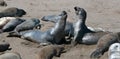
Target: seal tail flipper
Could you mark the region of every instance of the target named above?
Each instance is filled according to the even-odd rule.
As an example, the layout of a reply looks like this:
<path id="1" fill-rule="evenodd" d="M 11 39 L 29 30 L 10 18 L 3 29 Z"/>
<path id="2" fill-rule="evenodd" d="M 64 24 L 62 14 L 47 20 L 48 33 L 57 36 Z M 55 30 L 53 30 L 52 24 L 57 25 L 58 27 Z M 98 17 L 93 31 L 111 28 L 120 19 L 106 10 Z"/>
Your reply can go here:
<path id="1" fill-rule="evenodd" d="M 10 33 L 9 31 L 9 35 L 6 37 L 20 37 L 21 35 L 15 31 L 11 31 Z"/>

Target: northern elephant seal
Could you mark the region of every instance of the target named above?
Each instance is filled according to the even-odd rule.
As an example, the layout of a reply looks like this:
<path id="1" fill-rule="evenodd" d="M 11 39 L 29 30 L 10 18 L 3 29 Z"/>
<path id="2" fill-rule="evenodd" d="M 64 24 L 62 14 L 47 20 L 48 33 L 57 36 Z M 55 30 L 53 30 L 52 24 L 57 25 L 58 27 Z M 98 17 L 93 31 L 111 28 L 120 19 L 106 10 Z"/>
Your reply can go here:
<path id="1" fill-rule="evenodd" d="M 17 19 L 14 17 L 3 17 L 1 18 L 0 19 L 0 29 L 2 29 L 10 20 Z"/>
<path id="2" fill-rule="evenodd" d="M 16 26 L 20 24 L 25 21 L 25 20 L 18 18 L 11 20 L 1 29 L 3 32 L 8 32 L 14 30 Z"/>
<path id="3" fill-rule="evenodd" d="M 119 37 L 120 39 L 120 32 L 116 32 L 118 33 L 111 33 L 107 34 L 100 38 L 97 44 L 97 46 L 95 50 L 95 51 L 92 52 L 90 56 L 92 58 L 99 58 L 107 51 L 108 51 L 109 48 L 111 44 L 115 43 L 120 41 Z"/>
<path id="4" fill-rule="evenodd" d="M 0 0 L 0 6 L 7 6 L 7 4 L 4 0 Z"/>
<path id="5" fill-rule="evenodd" d="M 75 13 L 77 17 L 76 16 L 77 20 L 75 24 L 74 22 L 74 38 L 71 43 L 73 46 L 77 44 L 77 43 L 88 44 L 93 45 L 91 44 L 96 44 L 98 42 L 99 38 L 106 34 L 110 33 L 106 31 L 107 32 L 101 31 L 93 31 L 88 28 L 85 23 L 87 15 L 87 12 L 82 8 L 76 6 L 75 8 L 74 6 Z"/>
<path id="6" fill-rule="evenodd" d="M 9 8 L 8 8 L 0 12 L 0 18 L 3 17 L 20 17 L 26 14 L 26 12 L 22 9 L 17 8 L 13 7 Z"/>
<path id="7" fill-rule="evenodd" d="M 65 35 L 64 31 L 66 23 L 67 15 L 68 14 L 64 11 L 58 16 L 61 16 L 61 20 L 60 18 L 59 20 L 53 28 L 49 29 L 48 30 L 43 32 L 44 31 L 36 30 L 31 30 L 20 32 L 21 33 L 17 35 L 23 36 L 22 37 L 22 38 L 30 40 L 41 44 L 45 43 L 46 44 L 51 44 L 49 43 L 54 44 L 61 44 L 64 40 L 65 42 Z"/>
<path id="8" fill-rule="evenodd" d="M 9 36 L 12 36 L 13 33 L 19 33 L 20 31 L 31 30 L 36 27 L 38 26 L 41 27 L 40 22 L 40 20 L 39 19 L 31 18 L 33 19 L 27 20 L 15 27 L 17 28 L 13 29 L 15 30 L 11 32 L 10 31 Z"/>
<path id="9" fill-rule="evenodd" d="M 0 54 L 0 59 L 22 59 L 19 53 L 15 52 L 8 52 L 10 53 L 5 53 L 1 55 Z"/>
<path id="10" fill-rule="evenodd" d="M 60 57 L 61 53 L 64 52 L 64 46 L 62 45 L 48 45 L 50 46 L 46 46 L 41 49 L 38 55 L 38 59 L 51 59 L 55 56 Z"/>
<path id="11" fill-rule="evenodd" d="M 108 53 L 109 59 L 120 59 L 120 43 L 115 43 L 111 45 L 110 45 Z"/>
<path id="12" fill-rule="evenodd" d="M 2 52 L 8 50 L 9 50 L 10 44 L 6 42 L 0 42 L 0 52 Z"/>

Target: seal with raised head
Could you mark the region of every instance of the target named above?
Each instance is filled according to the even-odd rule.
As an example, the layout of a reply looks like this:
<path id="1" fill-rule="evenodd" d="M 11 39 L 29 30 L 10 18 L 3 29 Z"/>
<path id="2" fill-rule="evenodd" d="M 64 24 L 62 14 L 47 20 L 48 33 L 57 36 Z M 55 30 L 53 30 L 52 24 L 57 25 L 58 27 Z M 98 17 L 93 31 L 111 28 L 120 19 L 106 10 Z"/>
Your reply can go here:
<path id="1" fill-rule="evenodd" d="M 115 43 L 111 45 L 108 52 L 109 59 L 120 59 L 120 43 Z"/>
<path id="2" fill-rule="evenodd" d="M 17 52 L 8 52 L 10 53 L 5 53 L 1 55 L 0 54 L 0 59 L 22 59 L 19 53 Z"/>
<path id="3" fill-rule="evenodd" d="M 77 22 L 75 23 L 74 24 L 74 38 L 71 43 L 72 45 L 76 45 L 78 43 L 87 44 L 91 44 L 89 45 L 93 44 L 96 44 L 98 42 L 99 38 L 108 33 L 110 32 L 98 31 L 93 31 L 89 29 L 88 28 L 85 23 L 87 15 L 86 11 L 82 8 L 75 6 L 77 7 L 74 7 L 75 12 L 77 17 L 75 18 L 77 18 Z"/>
<path id="4" fill-rule="evenodd" d="M 43 43 L 48 44 L 46 43 L 51 44 L 49 43 L 54 44 L 59 44 L 63 43 L 64 39 L 65 41 L 65 36 L 64 31 L 66 23 L 67 15 L 68 14 L 64 11 L 62 11 L 62 13 L 58 16 L 61 16 L 61 20 L 60 18 L 59 20 L 56 24 L 55 27 L 51 28 L 53 29 L 48 29 L 48 30 L 43 32 L 39 30 L 30 30 L 22 32 L 19 32 L 21 33 L 17 35 L 21 35 L 23 39 L 24 38 L 35 42 L 37 42 L 41 44 Z"/>
<path id="5" fill-rule="evenodd" d="M 11 20 L 1 29 L 4 33 L 5 32 L 13 31 L 17 25 L 18 25 L 25 21 L 25 20 L 17 18 L 12 20 Z"/>
<path id="6" fill-rule="evenodd" d="M 7 4 L 4 0 L 0 0 L 0 6 L 7 6 Z"/>
<path id="7" fill-rule="evenodd" d="M 15 27 L 17 28 L 13 29 L 15 30 L 11 32 L 9 34 L 10 37 L 13 33 L 19 33 L 20 31 L 31 30 L 37 27 L 37 26 L 41 27 L 40 22 L 40 20 L 39 19 L 31 18 L 33 19 L 27 20 Z"/>
<path id="8" fill-rule="evenodd" d="M 108 51 L 109 48 L 111 44 L 115 43 L 120 41 L 119 37 L 120 39 L 120 32 L 116 32 L 118 33 L 111 33 L 107 34 L 100 38 L 97 44 L 97 46 L 95 50 L 95 51 L 92 52 L 90 56 L 92 58 L 99 58 L 107 51 Z"/>
<path id="9" fill-rule="evenodd" d="M 64 52 L 64 46 L 62 45 L 48 45 L 50 46 L 46 46 L 42 48 L 38 54 L 38 59 L 51 59 L 55 56 L 60 57 L 61 53 Z"/>
<path id="10" fill-rule="evenodd" d="M 13 7 L 10 8 L 8 8 L 0 12 L 0 18 L 3 17 L 21 17 L 27 13 L 22 9 L 17 8 Z"/>
<path id="11" fill-rule="evenodd" d="M 2 29 L 10 20 L 17 19 L 14 17 L 3 17 L 1 18 L 0 19 L 0 29 Z"/>

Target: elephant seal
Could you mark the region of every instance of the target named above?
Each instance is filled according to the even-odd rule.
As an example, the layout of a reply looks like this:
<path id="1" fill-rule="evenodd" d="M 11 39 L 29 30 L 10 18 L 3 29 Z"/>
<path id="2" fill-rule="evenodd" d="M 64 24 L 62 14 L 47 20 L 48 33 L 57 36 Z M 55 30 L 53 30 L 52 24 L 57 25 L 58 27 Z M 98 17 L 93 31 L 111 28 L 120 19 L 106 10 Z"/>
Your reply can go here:
<path id="1" fill-rule="evenodd" d="M 22 59 L 19 53 L 15 52 L 8 52 L 10 53 L 5 53 L 1 55 L 0 54 L 0 59 Z"/>
<path id="2" fill-rule="evenodd" d="M 4 0 L 0 0 L 0 6 L 7 6 L 7 4 Z"/>
<path id="3" fill-rule="evenodd" d="M 0 42 L 0 52 L 5 52 L 3 51 L 9 50 L 9 48 L 10 44 L 6 42 Z"/>
<path id="4" fill-rule="evenodd" d="M 61 53 L 64 52 L 64 46 L 62 45 L 48 45 L 50 46 L 46 46 L 42 48 L 38 54 L 38 59 L 52 59 L 54 56 L 59 57 L 60 57 Z"/>
<path id="5" fill-rule="evenodd" d="M 66 11 L 62 11 L 62 13 L 58 16 L 61 16 L 61 20 L 60 18 L 59 20 L 54 27 L 48 30 L 43 32 L 39 30 L 31 30 L 20 32 L 21 33 L 17 35 L 20 36 L 18 35 L 22 36 L 22 38 L 27 39 L 31 41 L 36 42 L 42 44 L 60 44 L 64 42 L 65 40 L 65 35 L 64 31 L 66 23 L 67 15 Z"/>
<path id="6" fill-rule="evenodd" d="M 87 12 L 82 8 L 76 6 L 75 8 L 74 6 L 75 13 L 77 17 L 76 16 L 77 20 L 75 24 L 74 22 L 74 37 L 71 43 L 74 47 L 77 43 L 88 44 L 90 45 L 95 44 L 98 42 L 99 38 L 106 34 L 110 33 L 106 31 L 107 32 L 101 31 L 93 31 L 88 28 L 85 23 L 87 15 Z"/>
<path id="7" fill-rule="evenodd" d="M 73 23 L 67 21 L 66 23 L 65 30 L 65 35 L 68 36 L 68 39 L 74 36 L 74 34 L 73 30 L 74 32 Z M 59 22 L 58 21 L 61 17 L 58 15 L 46 15 L 48 16 L 44 16 L 40 19 L 43 21 L 47 21 L 48 22 L 49 21 L 55 23 Z"/>
<path id="8" fill-rule="evenodd" d="M 10 20 L 17 19 L 14 17 L 3 17 L 1 18 L 0 19 L 0 29 L 2 29 Z"/>
<path id="9" fill-rule="evenodd" d="M 111 45 L 108 52 L 109 59 L 120 59 L 120 43 L 115 43 Z"/>
<path id="10" fill-rule="evenodd" d="M 100 38 L 97 44 L 97 46 L 95 50 L 95 51 L 92 52 L 90 56 L 92 58 L 99 58 L 107 51 L 108 51 L 109 48 L 111 44 L 115 43 L 120 41 L 119 37 L 120 39 L 120 32 L 116 32 L 118 33 L 111 33 L 107 34 Z"/>
<path id="11" fill-rule="evenodd" d="M 31 30 L 36 27 L 38 26 L 41 27 L 40 22 L 40 20 L 39 19 L 31 18 L 33 19 L 27 20 L 15 27 L 17 28 L 13 29 L 15 30 L 11 32 L 10 31 L 9 36 L 12 36 L 13 33 L 19 33 L 20 31 Z"/>
<path id="12" fill-rule="evenodd" d="M 21 17 L 27 13 L 22 9 L 20 9 L 13 7 L 10 8 L 8 8 L 0 12 L 0 18 L 3 17 Z"/>
<path id="13" fill-rule="evenodd" d="M 8 32 L 14 30 L 16 26 L 20 24 L 26 20 L 21 19 L 17 18 L 12 20 L 11 20 L 1 29 L 3 33 L 4 32 Z"/>

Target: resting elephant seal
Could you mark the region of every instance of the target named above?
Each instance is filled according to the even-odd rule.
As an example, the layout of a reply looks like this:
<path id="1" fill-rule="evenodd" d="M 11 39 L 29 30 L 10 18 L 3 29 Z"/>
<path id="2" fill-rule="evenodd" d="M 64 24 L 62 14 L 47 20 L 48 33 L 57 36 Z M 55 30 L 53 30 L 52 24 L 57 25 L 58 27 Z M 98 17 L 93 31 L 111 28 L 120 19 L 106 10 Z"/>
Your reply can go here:
<path id="1" fill-rule="evenodd" d="M 9 34 L 10 37 L 13 33 L 19 33 L 20 31 L 31 30 L 36 27 L 38 26 L 41 27 L 40 22 L 40 20 L 38 19 L 33 18 L 29 20 L 27 20 L 15 27 L 17 28 L 13 29 L 15 30 L 11 32 Z"/>
<path id="2" fill-rule="evenodd" d="M 0 19 L 0 29 L 2 29 L 10 20 L 17 19 L 14 17 L 3 17 L 1 18 Z"/>
<path id="3" fill-rule="evenodd" d="M 41 49 L 38 55 L 38 59 L 52 59 L 54 55 L 55 56 L 60 57 L 61 53 L 64 52 L 64 46 L 60 45 L 48 45 L 50 46 L 46 46 Z"/>
<path id="4" fill-rule="evenodd" d="M 106 51 L 108 51 L 109 48 L 111 44 L 115 43 L 120 41 L 119 37 L 120 39 L 120 32 L 116 32 L 118 33 L 111 33 L 107 34 L 100 38 L 97 44 L 97 46 L 95 50 L 96 51 L 93 51 L 90 57 L 93 58 L 98 58 L 102 56 Z"/>
<path id="5" fill-rule="evenodd" d="M 0 6 L 7 6 L 7 4 L 4 0 L 0 0 Z"/>
<path id="6" fill-rule="evenodd" d="M 120 43 L 115 43 L 111 45 L 108 52 L 109 59 L 120 59 Z"/>
<path id="7" fill-rule="evenodd" d="M 99 31 L 93 31 L 89 29 L 88 28 L 85 23 L 87 15 L 86 11 L 82 8 L 78 7 L 74 7 L 75 11 L 75 13 L 77 17 L 76 16 L 77 20 L 75 24 L 74 22 L 74 38 L 71 43 L 73 46 L 77 44 L 77 43 L 88 44 L 93 45 L 91 44 L 96 44 L 98 42 L 99 38 L 106 34 L 110 33 L 109 32 Z"/>
<path id="8" fill-rule="evenodd" d="M 10 53 L 5 53 L 1 55 L 0 54 L 0 59 L 22 59 L 19 53 L 15 52 L 8 52 Z"/>
<path id="9" fill-rule="evenodd" d="M 9 48 L 10 44 L 6 42 L 0 42 L 0 52 L 2 52 L 8 50 L 9 50 Z"/>
<path id="10" fill-rule="evenodd" d="M 65 40 L 65 36 L 64 31 L 66 23 L 67 14 L 64 10 L 59 16 L 61 16 L 61 20 L 60 18 L 59 20 L 56 24 L 54 28 L 53 26 L 53 28 L 43 32 L 39 30 L 31 30 L 20 32 L 21 33 L 17 35 L 19 35 L 23 37 L 21 38 L 27 39 L 31 41 L 32 41 L 42 44 L 60 44 Z"/>
<path id="11" fill-rule="evenodd" d="M 25 21 L 25 20 L 17 18 L 12 20 L 11 20 L 1 29 L 4 33 L 5 32 L 13 31 L 17 25 L 18 25 Z"/>
<path id="12" fill-rule="evenodd" d="M 8 8 L 0 12 L 0 18 L 3 17 L 21 17 L 27 13 L 22 9 L 20 9 L 13 7 L 12 8 Z"/>

